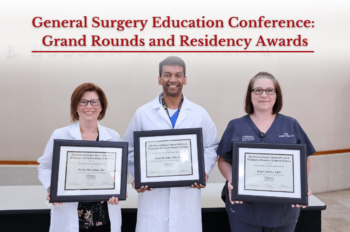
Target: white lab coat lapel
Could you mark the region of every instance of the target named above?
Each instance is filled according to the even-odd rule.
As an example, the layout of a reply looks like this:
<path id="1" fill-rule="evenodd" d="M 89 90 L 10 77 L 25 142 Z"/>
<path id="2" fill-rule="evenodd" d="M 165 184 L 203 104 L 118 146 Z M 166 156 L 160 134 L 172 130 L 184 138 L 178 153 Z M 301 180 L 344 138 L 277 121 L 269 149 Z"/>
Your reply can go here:
<path id="1" fill-rule="evenodd" d="M 72 125 L 72 126 L 69 131 L 70 135 L 76 140 L 82 140 L 82 138 L 80 128 L 79 121 Z M 104 127 L 99 124 L 98 125 L 99 137 L 99 141 L 107 141 L 112 139 L 111 135 L 110 135 Z"/>
<path id="2" fill-rule="evenodd" d="M 74 124 L 72 126 L 69 131 L 69 134 L 76 140 L 82 140 L 82 138 L 80 128 L 79 121 Z"/>
<path id="3" fill-rule="evenodd" d="M 175 124 L 175 125 L 174 129 L 178 129 L 181 123 L 187 116 L 187 111 L 191 109 L 192 108 L 191 103 L 187 100 L 185 96 L 183 95 L 184 100 L 183 101 L 182 107 L 181 107 L 179 115 Z"/>
<path id="4" fill-rule="evenodd" d="M 168 115 L 162 105 L 159 100 L 159 96 L 156 96 L 158 97 L 154 100 L 153 104 L 153 108 L 156 109 L 158 109 L 158 113 L 163 117 L 165 121 L 169 124 L 170 128 L 172 128 L 172 125 Z"/>
<path id="5" fill-rule="evenodd" d="M 107 132 L 106 128 L 102 126 L 99 124 L 98 123 L 99 137 L 99 141 L 108 141 L 112 139 L 112 136 Z"/>

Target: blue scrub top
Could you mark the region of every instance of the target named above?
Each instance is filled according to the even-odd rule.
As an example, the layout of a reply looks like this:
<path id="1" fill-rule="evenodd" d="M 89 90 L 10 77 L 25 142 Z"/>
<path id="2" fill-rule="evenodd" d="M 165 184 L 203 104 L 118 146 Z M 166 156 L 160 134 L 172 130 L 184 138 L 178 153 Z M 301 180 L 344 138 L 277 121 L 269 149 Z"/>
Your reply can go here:
<path id="1" fill-rule="evenodd" d="M 172 127 L 174 128 L 179 114 L 179 110 L 175 110 L 177 111 L 170 117 L 171 124 L 172 122 Z"/>
<path id="2" fill-rule="evenodd" d="M 294 144 L 306 144 L 306 154 L 309 156 L 316 152 L 309 139 L 299 124 L 296 119 L 281 114 L 277 114 L 273 123 L 266 133 L 264 139 L 259 136 L 261 133 L 251 119 L 249 115 L 230 121 L 222 137 L 218 147 L 217 154 L 226 159 L 232 159 L 232 142 L 254 142 Z M 299 218 L 300 209 L 296 208 L 292 208 L 290 204 L 277 204 L 255 203 L 244 202 L 243 204 L 236 204 L 229 206 L 232 208 L 227 212 L 234 213 L 241 221 L 258 226 L 271 227 L 280 227 L 295 222 Z M 228 196 L 227 183 L 226 183 L 222 193 L 222 199 L 225 201 Z"/>

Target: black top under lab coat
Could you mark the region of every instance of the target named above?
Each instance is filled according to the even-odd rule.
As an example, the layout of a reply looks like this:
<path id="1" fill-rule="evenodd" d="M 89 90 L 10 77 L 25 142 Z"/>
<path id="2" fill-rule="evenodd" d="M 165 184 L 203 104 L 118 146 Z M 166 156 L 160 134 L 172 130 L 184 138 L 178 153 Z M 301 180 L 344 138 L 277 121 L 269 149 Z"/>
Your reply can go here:
<path id="1" fill-rule="evenodd" d="M 261 132 L 259 130 L 248 115 L 230 121 L 222 137 L 218 147 L 217 154 L 226 159 L 232 159 L 232 147 L 231 145 L 233 141 L 238 142 L 246 141 L 247 142 L 254 142 L 294 144 L 306 144 L 306 155 L 309 156 L 316 152 L 309 139 L 299 124 L 296 119 L 281 114 L 277 114 L 273 123 L 266 133 L 264 139 L 259 136 Z M 253 203 L 245 202 L 242 204 L 235 204 L 230 206 L 232 210 L 228 210 L 228 214 L 234 212 L 237 217 L 243 222 L 259 226 L 270 227 L 280 227 L 294 222 L 299 218 L 300 209 L 296 208 L 292 208 L 290 204 L 279 204 Z M 222 193 L 222 197 L 224 202 L 228 196 L 227 183 L 226 183 Z"/>

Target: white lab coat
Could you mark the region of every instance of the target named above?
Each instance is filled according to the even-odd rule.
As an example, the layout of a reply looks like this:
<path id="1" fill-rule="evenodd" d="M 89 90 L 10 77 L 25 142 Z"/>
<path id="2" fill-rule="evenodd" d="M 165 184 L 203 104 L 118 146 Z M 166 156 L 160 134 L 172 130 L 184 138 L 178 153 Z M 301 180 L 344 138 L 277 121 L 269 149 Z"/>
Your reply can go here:
<path id="1" fill-rule="evenodd" d="M 40 163 L 38 170 L 38 178 L 47 190 L 50 186 L 51 176 L 51 172 L 53 149 L 53 143 L 54 139 L 78 140 L 82 140 L 80 129 L 79 122 L 75 123 L 75 124 L 62 128 L 55 130 L 52 135 L 46 146 L 43 156 L 38 159 L 38 163 Z M 74 202 L 72 203 L 63 203 L 63 205 L 58 204 L 52 207 L 51 211 L 51 215 L 50 232 L 79 232 L 79 222 L 77 210 L 78 202 Z M 112 205 L 108 204 L 109 217 L 110 217 L 111 232 L 121 232 L 121 210 L 119 205 Z M 99 141 L 119 141 L 121 140 L 119 135 L 116 131 L 102 126 L 98 124 L 99 136 Z"/>
<path id="2" fill-rule="evenodd" d="M 202 232 L 201 211 L 201 190 L 183 187 L 177 188 L 160 188 L 138 194 L 138 210 L 136 232 L 152 232 L 156 231 L 165 232 Z M 218 144 L 218 140 L 216 128 L 207 111 L 200 106 L 188 100 L 184 96 L 184 101 L 177 120 L 174 129 L 187 128 L 202 128 L 203 132 L 204 153 L 205 163 L 205 171 L 208 175 L 215 164 L 217 156 L 216 151 Z M 139 131 L 156 130 L 173 129 L 171 122 L 166 112 L 159 101 L 159 95 L 157 98 L 149 103 L 139 108 L 136 112 L 124 136 L 123 141 L 129 142 L 128 170 L 134 177 L 134 150 L 133 131 Z"/>

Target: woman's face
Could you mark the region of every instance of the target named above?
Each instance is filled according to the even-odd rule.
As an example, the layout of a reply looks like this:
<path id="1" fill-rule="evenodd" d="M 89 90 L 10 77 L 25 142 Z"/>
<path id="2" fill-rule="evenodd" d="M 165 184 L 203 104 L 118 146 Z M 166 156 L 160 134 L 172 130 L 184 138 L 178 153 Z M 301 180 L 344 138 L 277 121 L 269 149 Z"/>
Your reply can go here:
<path id="1" fill-rule="evenodd" d="M 77 112 L 79 116 L 79 121 L 84 122 L 91 122 L 95 121 L 96 121 L 96 123 L 102 109 L 100 101 L 99 104 L 96 106 L 91 105 L 91 102 L 87 102 L 89 103 L 85 106 L 78 104 L 77 108 Z M 93 91 L 88 91 L 87 93 L 86 91 L 80 100 L 80 101 L 84 100 L 88 101 L 95 100 L 99 100 L 99 96 L 98 96 L 97 92 Z"/>
<path id="2" fill-rule="evenodd" d="M 272 112 L 274 104 L 275 104 L 277 96 L 275 92 L 273 95 L 267 95 L 265 90 L 261 95 L 259 95 L 255 94 L 252 90 L 251 95 L 251 99 L 254 109 L 254 111 L 267 111 Z M 258 79 L 255 83 L 253 87 L 253 89 L 260 88 L 264 90 L 269 89 L 275 89 L 275 87 L 273 81 L 269 79 Z"/>

